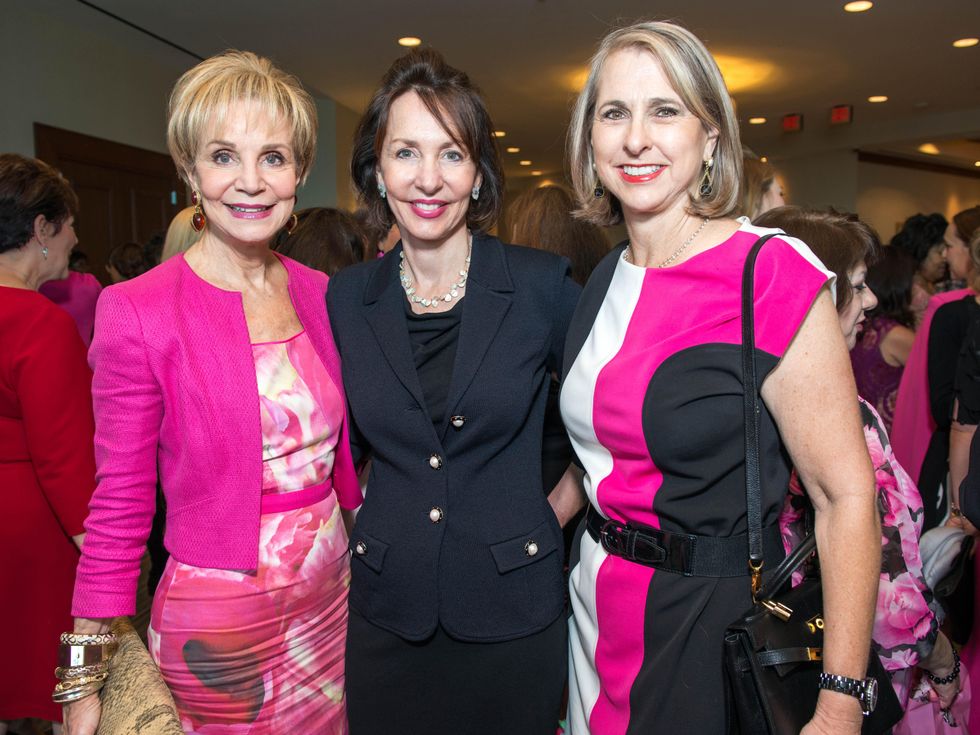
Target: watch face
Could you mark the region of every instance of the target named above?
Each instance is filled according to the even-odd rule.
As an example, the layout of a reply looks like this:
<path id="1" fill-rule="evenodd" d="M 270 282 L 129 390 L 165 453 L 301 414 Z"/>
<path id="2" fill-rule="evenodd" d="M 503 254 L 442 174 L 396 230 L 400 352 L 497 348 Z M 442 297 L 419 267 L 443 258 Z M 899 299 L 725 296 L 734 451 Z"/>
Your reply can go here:
<path id="1" fill-rule="evenodd" d="M 863 701 L 866 714 L 871 714 L 876 708 L 878 696 L 878 681 L 872 678 L 865 679 L 865 688 Z"/>

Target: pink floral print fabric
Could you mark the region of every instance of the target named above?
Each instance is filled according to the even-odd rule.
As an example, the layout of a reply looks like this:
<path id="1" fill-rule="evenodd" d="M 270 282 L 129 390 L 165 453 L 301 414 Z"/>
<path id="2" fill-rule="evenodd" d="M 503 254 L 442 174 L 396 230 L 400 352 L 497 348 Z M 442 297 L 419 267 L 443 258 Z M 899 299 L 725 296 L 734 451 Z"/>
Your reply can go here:
<path id="1" fill-rule="evenodd" d="M 344 659 L 349 579 L 347 539 L 334 493 L 315 503 L 261 515 L 258 570 L 251 572 L 199 568 L 169 560 L 155 597 L 148 634 L 150 651 L 174 696 L 185 731 L 207 735 L 268 735 L 291 732 L 312 732 L 336 735 L 347 734 L 344 700 Z M 303 332 L 288 341 L 252 345 L 260 396 L 263 441 L 263 494 L 287 493 L 322 484 L 329 479 L 342 414 L 340 396 Z"/>

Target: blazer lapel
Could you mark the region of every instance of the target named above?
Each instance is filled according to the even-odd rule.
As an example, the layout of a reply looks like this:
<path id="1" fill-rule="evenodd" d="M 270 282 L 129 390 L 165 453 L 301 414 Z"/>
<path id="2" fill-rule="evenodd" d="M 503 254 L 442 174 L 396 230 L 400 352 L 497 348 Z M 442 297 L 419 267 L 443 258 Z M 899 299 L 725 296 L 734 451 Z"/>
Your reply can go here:
<path id="1" fill-rule="evenodd" d="M 426 411 L 426 405 L 412 355 L 404 311 L 405 296 L 399 282 L 397 272 L 398 254 L 402 250 L 400 245 L 387 254 L 374 272 L 365 289 L 366 319 L 388 363 L 396 377 L 413 396 L 422 410 Z"/>
<path id="2" fill-rule="evenodd" d="M 502 244 L 494 238 L 474 235 L 473 251 L 464 300 L 459 340 L 446 406 L 447 414 L 440 436 L 444 435 L 449 424 L 448 417 L 453 414 L 473 380 L 512 302 L 513 285 L 509 273 Z"/>

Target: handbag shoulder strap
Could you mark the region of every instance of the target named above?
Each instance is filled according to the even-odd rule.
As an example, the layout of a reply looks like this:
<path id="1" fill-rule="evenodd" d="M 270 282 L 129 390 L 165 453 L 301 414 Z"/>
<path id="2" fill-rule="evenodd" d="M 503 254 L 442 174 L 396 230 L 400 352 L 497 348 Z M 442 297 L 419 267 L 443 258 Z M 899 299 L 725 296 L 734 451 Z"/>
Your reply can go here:
<path id="1" fill-rule="evenodd" d="M 741 296 L 742 342 L 741 349 L 744 417 L 746 493 L 749 554 L 748 561 L 752 574 L 752 584 L 753 598 L 757 595 L 761 587 L 761 574 L 763 563 L 760 456 L 760 413 L 755 354 L 754 325 L 754 275 L 755 265 L 759 252 L 766 242 L 779 233 L 771 233 L 759 238 L 747 255 L 743 270 Z"/>

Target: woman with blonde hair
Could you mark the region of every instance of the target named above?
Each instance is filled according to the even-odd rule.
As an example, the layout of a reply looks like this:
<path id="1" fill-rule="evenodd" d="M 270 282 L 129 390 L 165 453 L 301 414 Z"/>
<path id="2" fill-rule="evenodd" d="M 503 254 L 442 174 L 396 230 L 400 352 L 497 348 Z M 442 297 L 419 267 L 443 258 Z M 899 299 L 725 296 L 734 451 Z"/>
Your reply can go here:
<path id="1" fill-rule="evenodd" d="M 675 23 L 649 22 L 613 31 L 601 43 L 574 111 L 569 135 L 570 165 L 581 214 L 599 225 L 624 223 L 629 236 L 594 271 L 569 330 L 560 408 L 577 455 L 584 466 L 590 504 L 578 562 L 570 573 L 572 609 L 569 720 L 571 735 L 665 731 L 719 733 L 727 731 L 721 645 L 727 624 L 751 605 L 741 361 L 741 276 L 746 256 L 761 236 L 774 233 L 755 262 L 755 343 L 761 393 L 762 557 L 766 570 L 783 558 L 778 522 L 793 461 L 814 499 L 825 603 L 824 686 L 804 733 L 859 733 L 873 687 L 865 683 L 880 550 L 872 470 L 861 432 L 854 381 L 829 286 L 832 278 L 802 241 L 735 220 L 742 161 L 736 117 L 718 67 L 699 39 Z"/>
<path id="2" fill-rule="evenodd" d="M 161 256 L 161 263 L 178 254 L 186 252 L 191 246 L 200 239 L 201 233 L 193 228 L 192 221 L 196 207 L 191 206 L 183 209 L 175 215 L 167 230 Z"/>
<path id="3" fill-rule="evenodd" d="M 753 155 L 746 154 L 743 158 L 740 213 L 753 220 L 761 214 L 774 208 L 782 206 L 786 203 L 783 185 L 777 174 L 776 170 L 768 163 Z"/>
<path id="4" fill-rule="evenodd" d="M 253 53 L 230 51 L 204 61 L 180 77 L 169 101 L 168 146 L 182 176 L 194 192 L 193 228 L 202 233 L 199 242 L 146 274 L 103 291 L 91 351 L 98 473 L 74 595 L 75 636 L 63 637 L 63 651 L 98 669 L 108 654 L 110 618 L 133 613 L 139 562 L 150 530 L 158 472 L 167 507 L 165 545 L 171 554 L 154 598 L 148 635 L 150 651 L 173 695 L 185 730 L 213 733 L 345 732 L 343 646 L 346 633 L 349 565 L 340 507 L 356 507 L 361 499 L 350 451 L 340 366 L 325 306 L 326 276 L 270 251 L 272 238 L 292 221 L 296 190 L 308 174 L 315 150 L 316 113 L 313 101 L 296 80 Z M 99 722 L 99 673 L 70 667 L 55 697 L 66 702 L 70 735 L 91 735 Z"/>

